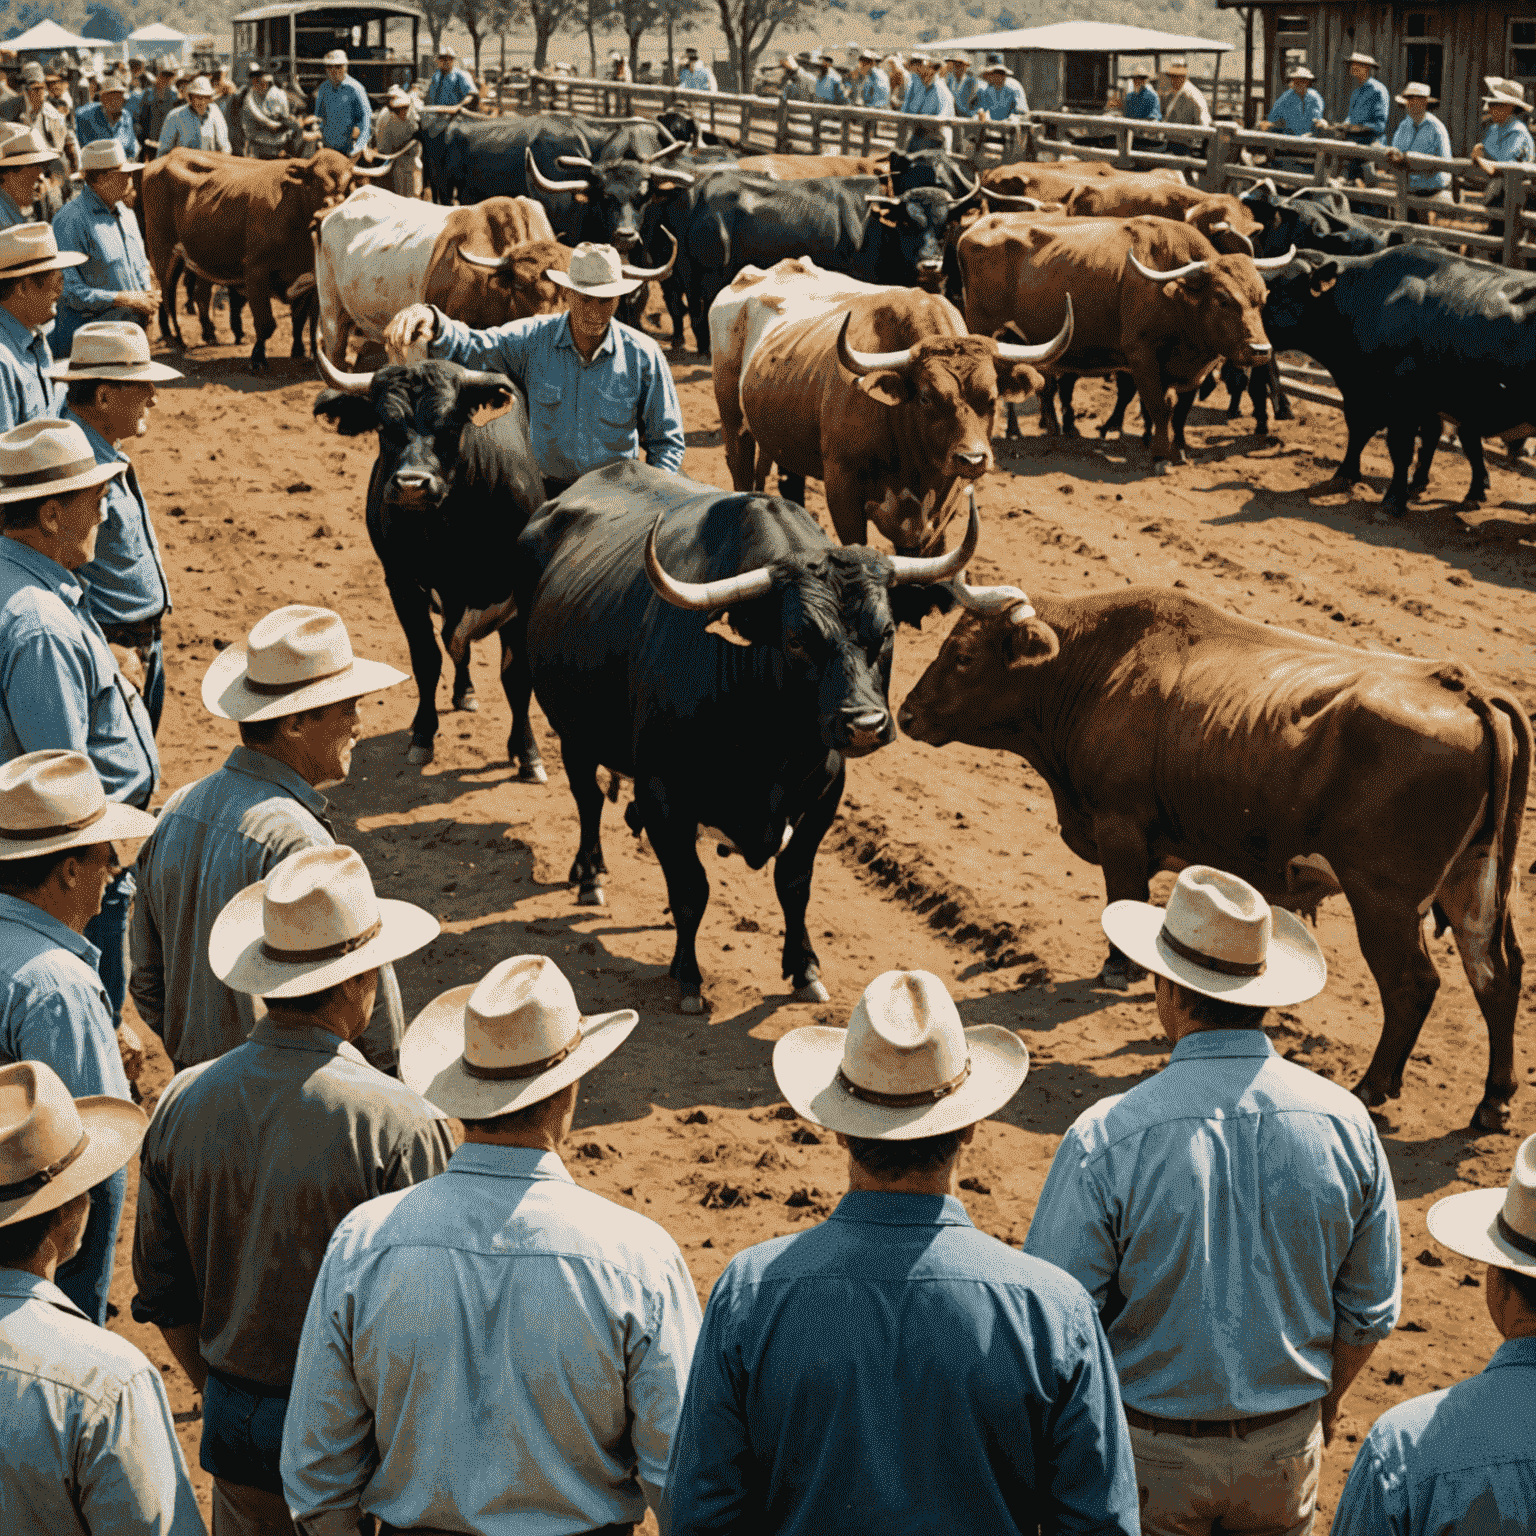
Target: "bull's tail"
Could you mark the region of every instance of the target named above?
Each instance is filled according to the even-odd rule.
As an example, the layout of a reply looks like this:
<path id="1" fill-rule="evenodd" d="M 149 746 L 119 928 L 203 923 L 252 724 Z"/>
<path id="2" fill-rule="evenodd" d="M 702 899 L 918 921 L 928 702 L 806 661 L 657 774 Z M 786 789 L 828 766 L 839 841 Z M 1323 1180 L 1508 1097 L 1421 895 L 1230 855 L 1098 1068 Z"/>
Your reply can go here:
<path id="1" fill-rule="evenodd" d="M 1496 847 L 1497 867 L 1495 898 L 1500 933 L 1518 877 L 1518 849 L 1530 780 L 1533 740 L 1531 723 L 1520 703 L 1504 690 L 1468 689 L 1467 701 L 1491 737 L 1494 757 L 1485 830 L 1489 844 Z M 1508 730 L 1500 728 L 1502 716 Z"/>

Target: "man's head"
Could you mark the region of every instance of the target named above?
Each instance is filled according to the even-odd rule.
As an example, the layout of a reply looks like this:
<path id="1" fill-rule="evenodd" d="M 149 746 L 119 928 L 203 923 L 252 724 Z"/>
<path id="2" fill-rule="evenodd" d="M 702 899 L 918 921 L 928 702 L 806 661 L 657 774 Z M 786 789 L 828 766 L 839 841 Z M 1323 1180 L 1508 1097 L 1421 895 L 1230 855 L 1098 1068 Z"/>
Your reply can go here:
<path id="1" fill-rule="evenodd" d="M 1292 71 L 1289 79 L 1289 83 L 1293 91 L 1299 96 L 1304 96 L 1311 87 L 1311 83 L 1315 77 L 1312 71 L 1304 66 L 1299 66 Z"/>
<path id="2" fill-rule="evenodd" d="M 62 292 L 64 268 L 83 264 L 86 256 L 73 252 L 59 252 L 51 227 L 41 223 L 29 223 L 0 231 L 0 303 L 22 324 L 34 328 L 42 326 L 55 317 L 57 300 Z"/>
<path id="3" fill-rule="evenodd" d="M 111 443 L 134 439 L 146 433 L 148 412 L 157 405 L 157 384 L 182 377 L 176 369 L 151 360 L 147 338 L 142 328 L 130 322 L 90 322 L 75 331 L 69 356 L 54 364 L 48 375 L 66 385 L 68 406 Z"/>
<path id="4" fill-rule="evenodd" d="M 52 150 L 45 146 L 35 131 L 20 123 L 0 123 L 0 187 L 19 209 L 25 210 L 34 202 L 49 165 L 55 157 Z"/>
<path id="5" fill-rule="evenodd" d="M 1347 67 L 1349 76 L 1356 85 L 1362 84 L 1371 78 L 1377 62 L 1363 55 L 1350 55 Z"/>
<path id="6" fill-rule="evenodd" d="M 1150 77 L 1147 69 L 1140 69 L 1132 72 L 1131 83 L 1133 91 L 1139 91 L 1145 88 Z"/>
<path id="7" fill-rule="evenodd" d="M 363 734 L 359 699 L 354 698 L 261 721 L 240 722 L 239 728 L 242 744 L 280 759 L 312 785 L 341 783 L 349 776 L 354 746 Z"/>
<path id="8" fill-rule="evenodd" d="M 813 56 L 813 61 L 820 77 L 825 78 L 832 69 L 834 62 L 833 56 L 829 52 L 821 51 Z"/>
<path id="9" fill-rule="evenodd" d="M 211 105 L 215 93 L 211 83 L 206 76 L 197 76 L 187 86 L 187 102 L 193 112 L 200 118 L 206 116 Z"/>
<path id="10" fill-rule="evenodd" d="M 1421 82 L 1408 82 L 1401 94 L 1396 97 L 1397 102 L 1404 107 L 1411 119 L 1416 122 L 1421 122 L 1427 113 L 1432 99 L 1427 85 Z"/>
<path id="11" fill-rule="evenodd" d="M 386 98 L 386 103 L 390 110 L 394 112 L 397 117 L 403 119 L 408 116 L 412 106 L 412 98 L 400 86 L 391 86 Z"/>
<path id="12" fill-rule="evenodd" d="M 945 62 L 952 76 L 958 80 L 966 74 L 971 62 L 969 55 L 958 53 L 951 53 L 945 57 Z"/>
<path id="13" fill-rule="evenodd" d="M 24 71 L 23 80 L 23 91 L 29 113 L 36 114 L 42 107 L 48 95 L 48 88 L 41 79 L 28 78 Z"/>
<path id="14" fill-rule="evenodd" d="M 82 429 L 75 423 L 45 418 L 28 422 L 0 436 L 0 506 L 5 536 L 25 544 L 71 572 L 93 560 L 99 527 L 105 518 L 106 483 L 127 468 L 122 462 L 99 466 Z"/>
<path id="15" fill-rule="evenodd" d="M 640 286 L 640 280 L 624 276 L 624 265 L 617 251 L 610 245 L 582 242 L 572 254 L 568 273 L 549 268 L 545 276 L 566 290 L 571 334 L 578 348 L 586 354 L 601 344 L 616 313 L 620 299 Z"/>
<path id="16" fill-rule="evenodd" d="M 334 85 L 338 85 L 346 78 L 348 70 L 348 61 L 345 52 L 339 49 L 333 49 L 324 55 L 323 62 L 328 80 Z"/>
<path id="17" fill-rule="evenodd" d="M 1164 74 L 1173 90 L 1178 90 L 1185 84 L 1188 78 L 1188 69 L 1187 62 L 1181 58 L 1176 58 L 1168 61 L 1164 66 Z"/>
<path id="18" fill-rule="evenodd" d="M 136 78 L 146 73 L 147 64 L 146 60 L 139 56 L 132 56 L 129 60 L 129 67 L 131 75 Z"/>
<path id="19" fill-rule="evenodd" d="M 80 166 L 85 182 L 109 207 L 113 207 L 128 196 L 133 184 L 132 172 L 139 168 L 138 163 L 127 161 L 120 142 L 116 138 L 94 141 L 84 146 L 80 153 Z"/>
<path id="20" fill-rule="evenodd" d="M 120 78 L 114 76 L 102 85 L 100 100 L 107 122 L 115 123 L 121 115 L 126 99 L 126 87 Z"/>
<path id="21" fill-rule="evenodd" d="M 439 50 L 437 58 L 438 68 L 445 74 L 452 71 L 456 65 L 456 52 L 451 46 L 444 44 Z"/>
<path id="22" fill-rule="evenodd" d="M 167 91 L 173 87 L 177 79 L 178 71 L 176 63 L 167 57 L 163 57 L 157 61 L 156 70 L 156 87 L 162 92 Z"/>
<path id="23" fill-rule="evenodd" d="M 50 100 L 62 100 L 68 97 L 68 89 L 67 82 L 62 74 L 55 70 L 50 70 L 45 75 L 46 94 Z"/>
<path id="24" fill-rule="evenodd" d="M 926 53 L 918 52 L 909 56 L 908 64 L 925 85 L 931 84 L 937 74 L 939 67 L 938 62 Z"/>
<path id="25" fill-rule="evenodd" d="M 779 63 L 782 72 L 787 77 L 797 72 L 799 66 L 793 55 L 786 53 L 781 55 Z"/>

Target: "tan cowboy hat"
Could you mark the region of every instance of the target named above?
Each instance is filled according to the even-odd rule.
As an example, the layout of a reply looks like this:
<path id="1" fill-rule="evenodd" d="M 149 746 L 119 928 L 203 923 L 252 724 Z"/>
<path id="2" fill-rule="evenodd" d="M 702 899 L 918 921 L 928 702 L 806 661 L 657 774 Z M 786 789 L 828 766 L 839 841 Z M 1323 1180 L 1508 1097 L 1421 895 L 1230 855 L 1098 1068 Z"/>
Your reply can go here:
<path id="1" fill-rule="evenodd" d="M 77 330 L 72 339 L 70 355 L 45 371 L 50 378 L 66 382 L 79 379 L 88 379 L 112 382 L 162 382 L 183 377 L 176 369 L 151 359 L 148 339 L 143 329 L 131 321 L 89 322 Z"/>
<path id="2" fill-rule="evenodd" d="M 1438 100 L 1431 95 L 1429 87 L 1421 82 L 1409 82 L 1404 88 L 1402 92 L 1393 99 L 1399 104 L 1406 105 L 1409 99 L 1423 99 L 1432 105 Z"/>
<path id="3" fill-rule="evenodd" d="M 187 96 L 205 96 L 211 98 L 215 95 L 215 91 L 207 76 L 199 75 L 193 78 L 187 89 Z"/>
<path id="4" fill-rule="evenodd" d="M 347 65 L 349 61 L 346 52 L 341 49 L 332 49 L 323 56 L 322 62 L 324 66 Z"/>
<path id="5" fill-rule="evenodd" d="M 548 1098 L 599 1064 L 621 1045 L 639 1021 L 636 1011 L 627 1009 L 582 1016 L 569 981 L 550 958 L 539 955 L 521 955 L 501 961 L 477 984 L 452 988 L 429 1003 L 411 1023 L 400 1045 L 400 1076 L 406 1084 L 447 1114 L 475 1119 L 512 1113 Z"/>
<path id="6" fill-rule="evenodd" d="M 113 170 L 126 171 L 141 168 L 141 162 L 129 161 L 120 141 L 116 139 L 92 140 L 80 149 L 80 168 L 82 172 Z"/>
<path id="7" fill-rule="evenodd" d="M 933 55 L 925 51 L 919 50 L 906 54 L 907 62 L 915 64 L 919 63 L 932 64 L 938 62 Z"/>
<path id="8" fill-rule="evenodd" d="M 100 95 L 104 96 L 113 93 L 127 95 L 127 85 L 121 78 L 112 74 L 104 79 L 100 88 Z"/>
<path id="9" fill-rule="evenodd" d="M 879 63 L 881 59 L 881 55 L 875 50 L 866 47 L 861 49 L 857 56 L 860 62 L 869 61 L 867 62 Z"/>
<path id="10" fill-rule="evenodd" d="M 58 158 L 57 153 L 46 146 L 33 130 L 18 123 L 0 123 L 0 173 L 29 166 L 40 166 Z"/>
<path id="11" fill-rule="evenodd" d="M 0 1226 L 6 1226 L 59 1208 L 112 1176 L 137 1153 L 149 1122 L 143 1110 L 127 1100 L 105 1095 L 74 1099 L 51 1067 L 41 1061 L 21 1061 L 0 1066 Z"/>
<path id="12" fill-rule="evenodd" d="M 1362 52 L 1353 52 L 1345 60 L 1346 65 L 1365 65 L 1372 69 L 1380 68 L 1379 62 L 1374 57 Z"/>
<path id="13" fill-rule="evenodd" d="M 1526 1139 L 1517 1152 L 1507 1190 L 1485 1189 L 1464 1192 L 1439 1199 L 1427 1213 L 1427 1227 L 1435 1240 L 1465 1257 L 1536 1277 L 1536 1135 Z"/>
<path id="14" fill-rule="evenodd" d="M 402 88 L 397 84 L 390 86 L 386 96 L 386 104 L 392 108 L 404 107 L 408 108 L 412 103 L 412 97 Z"/>
<path id="15" fill-rule="evenodd" d="M 354 698 L 403 682 L 408 675 L 385 663 L 355 658 L 344 621 L 330 609 L 292 604 L 267 615 L 254 626 L 245 642 L 226 647 L 209 667 L 202 684 L 203 707 L 220 718 L 253 722 L 274 719 Z"/>
<path id="16" fill-rule="evenodd" d="M 1176 73 L 1188 75 L 1187 61 L 1181 57 L 1169 59 L 1163 66 L 1164 72 L 1171 75 Z"/>
<path id="17" fill-rule="evenodd" d="M 1299 78 L 1309 81 L 1315 80 L 1316 76 L 1305 64 L 1298 64 L 1289 70 L 1286 77 L 1288 81 L 1294 80 Z"/>
<path id="18" fill-rule="evenodd" d="M 1298 918 L 1269 904 L 1248 882 L 1210 866 L 1190 865 L 1179 874 L 1166 909 L 1144 902 L 1121 899 L 1107 906 L 1100 921 L 1110 941 L 1136 963 L 1201 995 L 1250 1006 L 1273 1007 L 1302 1002 L 1323 990 L 1328 974 L 1321 950 Z"/>
<path id="19" fill-rule="evenodd" d="M 120 459 L 106 465 L 99 465 L 81 427 L 73 422 L 44 418 L 23 423 L 0 436 L 0 504 L 62 495 L 99 485 L 127 471 L 127 462 Z"/>
<path id="20" fill-rule="evenodd" d="M 377 898 L 366 864 L 354 849 L 339 846 L 305 848 L 281 861 L 264 880 L 243 889 L 224 906 L 210 932 L 207 955 L 215 976 L 233 991 L 272 999 L 316 993 L 368 970 L 399 959 L 433 941 L 441 931 L 436 917 L 409 902 Z"/>
<path id="21" fill-rule="evenodd" d="M 0 281 L 40 272 L 78 266 L 88 259 L 86 255 L 72 251 L 60 253 L 51 226 L 45 223 L 24 223 L 0 231 Z"/>
<path id="22" fill-rule="evenodd" d="M 445 43 L 439 47 L 436 57 L 440 58 L 456 58 L 456 50 L 449 44 Z"/>
<path id="23" fill-rule="evenodd" d="M 581 242 L 571 255 L 568 274 L 557 269 L 547 269 L 545 276 L 558 285 L 589 296 L 601 298 L 628 295 L 641 286 L 641 280 L 626 278 L 623 274 L 623 263 L 617 251 L 610 245 Z"/>
<path id="24" fill-rule="evenodd" d="M 925 971 L 888 971 L 868 984 L 845 1029 L 805 1025 L 780 1038 L 773 1052 L 773 1073 L 788 1102 L 805 1119 L 852 1137 L 907 1141 L 956 1131 L 988 1117 L 1010 1100 L 1028 1075 L 1028 1050 L 1015 1034 L 998 1026 L 963 1027 L 956 1006 L 939 977 Z"/>
<path id="25" fill-rule="evenodd" d="M 1482 98 L 1481 106 L 1485 109 L 1492 105 L 1501 103 L 1509 105 L 1519 112 L 1524 113 L 1528 111 L 1528 104 L 1525 99 L 1524 87 L 1519 81 L 1506 79 L 1499 77 L 1485 77 L 1484 84 L 1489 94 Z"/>
<path id="26" fill-rule="evenodd" d="M 139 809 L 107 798 L 97 772 L 86 754 L 60 749 L 47 749 L 24 754 L 0 766 L 0 861 L 20 860 L 106 842 L 140 840 L 149 837 L 156 827 L 156 819 Z"/>
<path id="27" fill-rule="evenodd" d="M 173 77 L 177 76 L 180 68 L 179 62 L 172 56 L 164 55 L 157 59 L 155 65 L 156 76 L 168 75 Z"/>

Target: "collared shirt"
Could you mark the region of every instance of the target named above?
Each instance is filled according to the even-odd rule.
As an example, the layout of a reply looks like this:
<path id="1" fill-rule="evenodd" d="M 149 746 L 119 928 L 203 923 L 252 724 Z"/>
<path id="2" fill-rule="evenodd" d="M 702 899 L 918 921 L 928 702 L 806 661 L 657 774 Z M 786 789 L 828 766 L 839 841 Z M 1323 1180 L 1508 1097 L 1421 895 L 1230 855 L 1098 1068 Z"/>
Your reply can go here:
<path id="1" fill-rule="evenodd" d="M 1306 137 L 1314 134 L 1314 122 L 1323 117 L 1324 105 L 1321 95 L 1314 89 L 1308 89 L 1302 97 L 1292 89 L 1288 89 L 1282 93 L 1269 112 L 1267 120 L 1275 133 Z"/>
<path id="2" fill-rule="evenodd" d="M 680 70 L 678 76 L 678 84 L 680 88 L 702 91 L 718 92 L 718 84 L 710 68 L 701 63 L 694 65 L 684 65 Z"/>
<path id="3" fill-rule="evenodd" d="M 154 278 L 134 215 L 122 201 L 110 206 L 89 186 L 57 213 L 52 225 L 59 249 L 80 252 L 89 258 L 83 265 L 64 269 L 63 288 L 50 347 L 61 358 L 69 356 L 74 333 L 81 324 L 94 321 L 139 319 L 139 312 L 115 306 L 117 292 L 145 292 L 154 288 Z"/>
<path id="4" fill-rule="evenodd" d="M 468 73 L 456 66 L 446 73 L 440 69 L 434 72 L 429 82 L 426 99 L 427 105 L 454 107 L 475 93 L 474 83 Z"/>
<path id="5" fill-rule="evenodd" d="M 784 81 L 779 92 L 780 99 L 792 101 L 810 101 L 814 99 L 817 82 L 817 77 L 807 69 L 799 68 Z"/>
<path id="6" fill-rule="evenodd" d="M 0 536 L 0 762 L 42 749 L 71 749 L 88 754 L 109 798 L 144 808 L 159 777 L 159 761 L 144 699 L 122 676 L 105 638 L 87 606 L 80 581 L 56 562 L 10 537 Z"/>
<path id="7" fill-rule="evenodd" d="M 372 112 L 365 89 L 356 78 L 347 74 L 337 86 L 327 78 L 321 82 L 315 94 L 313 112 L 320 119 L 322 142 L 325 146 L 349 154 L 368 139 L 372 118 Z"/>
<path id="8" fill-rule="evenodd" d="M 98 971 L 99 953 L 96 946 L 43 909 L 19 897 L 0 892 L 0 1061 L 45 1061 L 59 1076 L 72 1097 L 107 1095 L 127 1100 L 131 1097 L 117 1042 L 110 1004 Z"/>
<path id="9" fill-rule="evenodd" d="M 320 1026 L 280 1027 L 264 1018 L 246 1042 L 215 1061 L 178 1074 L 163 1092 L 143 1144 L 133 1258 L 135 1319 L 162 1327 L 200 1323 L 200 1351 L 212 1369 L 283 1391 L 292 1377 L 305 1306 L 333 1231 L 346 1213 L 375 1196 L 413 1186 L 443 1171 L 454 1148 L 448 1119 L 412 1090 L 370 1067 L 355 1048 Z"/>
<path id="10" fill-rule="evenodd" d="M 54 360 L 47 338 L 42 331 L 24 325 L 7 309 L 0 305 L 0 431 L 7 431 L 28 421 L 57 415 L 64 401 L 64 386 L 48 378 L 46 374 Z"/>
<path id="11" fill-rule="evenodd" d="M 136 866 L 138 889 L 130 926 L 131 992 L 142 1021 L 162 1039 L 168 1055 L 180 1068 L 212 1060 L 241 1044 L 257 1020 L 252 998 L 232 991 L 214 976 L 208 960 L 208 937 L 223 906 L 243 889 L 263 879 L 280 861 L 305 848 L 335 846 L 326 799 L 285 763 L 241 745 L 235 748 L 218 771 L 177 791 L 164 806 L 154 832 L 142 846 Z M 380 985 L 381 1007 L 358 1046 L 376 1067 L 392 1072 L 403 1025 L 396 988 Z"/>
<path id="12" fill-rule="evenodd" d="M 969 118 L 975 114 L 975 101 L 982 87 L 981 79 L 967 70 L 965 74 L 957 78 L 950 76 L 945 81 L 954 103 L 955 116 L 959 118 Z"/>
<path id="13" fill-rule="evenodd" d="M 269 158 L 286 146 L 291 128 L 292 112 L 286 93 L 274 85 L 264 95 L 258 96 L 256 92 L 248 88 L 240 107 L 240 122 L 247 151 L 256 152 L 258 157 Z"/>
<path id="14" fill-rule="evenodd" d="M 1005 121 L 1017 115 L 1021 116 L 1029 111 L 1024 89 L 1016 77 L 1008 76 L 999 88 L 988 83 L 977 93 L 975 104 L 976 115 L 985 117 L 993 121 Z"/>
<path id="15" fill-rule="evenodd" d="M 0 1455 L 0 1509 L 7 1532 L 56 1536 L 205 1536 L 160 1372 L 128 1341 L 91 1323 L 55 1284 L 28 1272 L 0 1268 L 0 1423 L 4 1424 L 5 1455 Z"/>
<path id="16" fill-rule="evenodd" d="M 842 77 L 836 69 L 829 68 L 825 74 L 817 77 L 814 94 L 816 100 L 838 105 L 846 104 L 848 98 Z"/>
<path id="17" fill-rule="evenodd" d="M 1156 91 L 1148 83 L 1139 90 L 1130 90 L 1125 93 L 1122 110 L 1123 116 L 1129 119 L 1151 121 L 1160 121 L 1162 116 L 1160 103 Z"/>
<path id="18" fill-rule="evenodd" d="M 20 224 L 33 221 L 33 216 L 30 210 L 24 213 L 5 192 L 0 191 L 0 229 L 10 228 Z"/>
<path id="19" fill-rule="evenodd" d="M 856 103 L 867 108 L 884 109 L 890 106 L 890 83 L 885 71 L 877 67 L 872 67 L 867 75 L 860 77 L 853 77 L 850 83 L 851 92 Z"/>
<path id="20" fill-rule="evenodd" d="M 36 131 L 46 145 L 58 152 L 70 171 L 77 169 L 79 161 L 78 142 L 69 116 L 50 98 L 34 113 L 24 105 L 18 117 L 19 122 Z"/>
<path id="21" fill-rule="evenodd" d="M 926 115 L 942 118 L 952 118 L 956 115 L 954 99 L 949 89 L 937 74 L 927 86 L 915 73 L 908 84 L 901 110 L 906 113 Z"/>
<path id="22" fill-rule="evenodd" d="M 1526 124 L 1516 115 L 1512 115 L 1504 124 L 1490 123 L 1482 141 L 1483 152 L 1489 159 L 1504 163 L 1536 161 L 1536 145 Z"/>
<path id="23" fill-rule="evenodd" d="M 178 107 L 167 116 L 158 142 L 158 153 L 165 154 L 178 146 L 230 154 L 227 126 L 218 105 L 211 104 L 200 118 L 188 103 Z"/>
<path id="24" fill-rule="evenodd" d="M 1188 126 L 1209 126 L 1211 122 L 1209 105 L 1201 92 L 1186 78 L 1177 89 L 1161 100 L 1163 119 L 1170 124 Z"/>
<path id="25" fill-rule="evenodd" d="M 135 471 L 127 455 L 66 406 L 64 417 L 84 430 L 98 465 L 120 462 L 128 466 L 125 473 L 106 483 L 106 520 L 99 531 L 94 558 L 76 574 L 87 582 L 87 605 L 99 624 L 127 624 L 152 619 L 171 610 L 168 582 L 156 536 Z M 74 201 L 82 203 L 89 192 Z"/>
<path id="26" fill-rule="evenodd" d="M 1480 1375 L 1392 1406 L 1378 1419 L 1356 1456 L 1333 1521 L 1332 1536 L 1440 1536 L 1446 1532 L 1483 1536 L 1536 1531 L 1536 1337 L 1529 1336 L 1505 1340 Z"/>
<path id="27" fill-rule="evenodd" d="M 471 368 L 506 373 L 528 394 L 532 448 L 542 476 L 568 480 L 612 462 L 644 454 L 647 462 L 675 474 L 680 470 L 686 446 L 679 400 L 670 370 L 658 344 L 650 337 L 614 319 L 589 365 L 574 346 L 566 313 L 529 317 L 487 330 L 474 330 L 438 311 L 438 331 L 429 355 Z"/>
<path id="28" fill-rule="evenodd" d="M 1393 147 L 1405 153 L 1431 156 L 1439 158 L 1451 158 L 1452 153 L 1449 135 L 1443 123 L 1431 112 L 1426 112 L 1418 126 L 1408 114 L 1400 122 L 1392 140 Z M 1447 171 L 1410 171 L 1408 178 L 1409 192 L 1431 192 L 1449 187 L 1451 174 Z"/>
<path id="29" fill-rule="evenodd" d="M 1178 1041 L 1164 1070 L 1125 1093 L 1104 1099 L 1080 1116 L 1059 1145 L 1031 1224 L 1025 1250 L 1059 1265 L 1081 1281 L 1102 1311 L 1115 1285 L 1125 1304 L 1107 1326 L 1126 1403 L 1144 1413 L 1169 1418 L 1236 1418 L 1300 1407 L 1327 1394 L 1333 1338 L 1358 1346 L 1390 1334 L 1400 1306 L 1399 1217 L 1387 1158 L 1366 1111 L 1354 1094 L 1278 1056 L 1261 1030 L 1195 1032 Z"/>
<path id="30" fill-rule="evenodd" d="M 1390 110 L 1390 94 L 1381 80 L 1371 77 L 1354 88 L 1350 97 L 1345 124 L 1370 129 L 1370 135 L 1349 135 L 1361 143 L 1380 144 L 1385 140 L 1385 132 Z"/>
<path id="31" fill-rule="evenodd" d="M 286 1501 L 313 1536 L 353 1531 L 358 1508 L 400 1528 L 441 1527 L 505 1536 L 536 1530 L 577 1532 L 639 1520 L 659 1500 L 700 1319 L 694 1286 L 675 1242 L 654 1222 L 575 1184 L 556 1153 L 469 1143 L 455 1151 L 447 1173 L 416 1190 L 377 1199 L 353 1211 L 336 1230 L 311 1297 L 285 1426 L 282 1465 Z M 443 1454 L 422 1456 L 428 1440 Z"/>
<path id="32" fill-rule="evenodd" d="M 82 145 L 103 140 L 115 139 L 121 146 L 130 161 L 137 159 L 139 143 L 126 99 L 115 124 L 107 121 L 104 107 L 98 102 L 77 109 L 75 124 L 77 139 Z"/>
<path id="33" fill-rule="evenodd" d="M 957 1198 L 854 1190 L 821 1225 L 746 1249 L 733 1259 L 711 1293 L 676 1438 L 660 1525 L 673 1536 L 751 1529 L 801 1536 L 837 1531 L 973 1531 L 1138 1532 L 1138 1496 L 1131 1449 L 1107 1342 L 1087 1296 L 1073 1279 L 976 1231 Z"/>
<path id="34" fill-rule="evenodd" d="M 156 84 L 150 83 L 141 96 L 135 118 L 135 127 L 142 144 L 159 146 L 161 135 L 166 121 L 173 112 L 181 108 L 180 96 L 173 86 L 161 91 Z"/>

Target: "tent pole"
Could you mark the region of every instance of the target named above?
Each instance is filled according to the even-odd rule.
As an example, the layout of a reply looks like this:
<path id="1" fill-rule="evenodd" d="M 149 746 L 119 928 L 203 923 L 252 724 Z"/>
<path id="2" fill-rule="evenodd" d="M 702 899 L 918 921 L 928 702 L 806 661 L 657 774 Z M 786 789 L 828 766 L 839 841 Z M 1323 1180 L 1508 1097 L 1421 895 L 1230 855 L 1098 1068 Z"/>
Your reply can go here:
<path id="1" fill-rule="evenodd" d="M 1211 91 L 1211 111 L 1213 119 L 1218 115 L 1219 85 L 1222 58 L 1222 54 L 1218 51 L 1213 51 L 1213 77 Z"/>
<path id="2" fill-rule="evenodd" d="M 1252 97 L 1254 58 L 1254 21 L 1255 7 L 1250 4 L 1244 11 L 1245 31 L 1245 43 L 1244 94 L 1240 119 L 1241 125 L 1249 130 L 1253 127 L 1253 114 Z"/>

